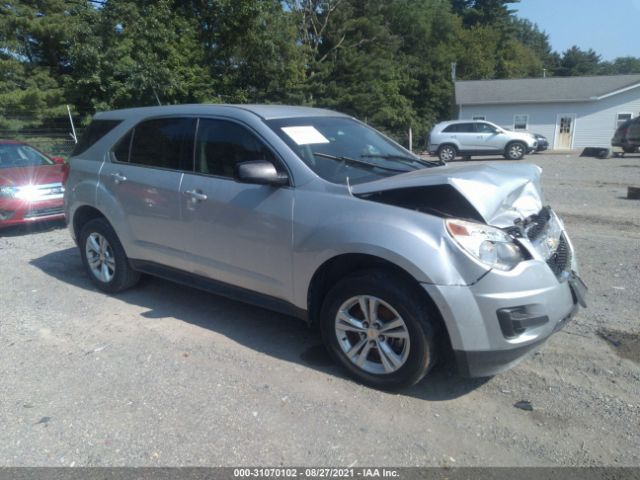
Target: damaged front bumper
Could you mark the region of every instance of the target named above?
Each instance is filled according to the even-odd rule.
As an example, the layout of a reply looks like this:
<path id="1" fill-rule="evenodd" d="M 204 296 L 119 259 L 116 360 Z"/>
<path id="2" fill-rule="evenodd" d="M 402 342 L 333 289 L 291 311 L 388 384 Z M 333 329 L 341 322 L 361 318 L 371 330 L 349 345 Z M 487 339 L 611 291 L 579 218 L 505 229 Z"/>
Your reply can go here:
<path id="1" fill-rule="evenodd" d="M 424 288 L 438 306 L 447 328 L 460 373 L 466 376 L 477 377 L 491 376 L 508 369 L 537 350 L 551 335 L 561 329 L 585 302 L 586 287 L 574 271 L 558 279 L 543 261 L 526 261 L 510 272 L 491 271 L 475 284 L 470 286 L 445 286 L 422 284 Z"/>

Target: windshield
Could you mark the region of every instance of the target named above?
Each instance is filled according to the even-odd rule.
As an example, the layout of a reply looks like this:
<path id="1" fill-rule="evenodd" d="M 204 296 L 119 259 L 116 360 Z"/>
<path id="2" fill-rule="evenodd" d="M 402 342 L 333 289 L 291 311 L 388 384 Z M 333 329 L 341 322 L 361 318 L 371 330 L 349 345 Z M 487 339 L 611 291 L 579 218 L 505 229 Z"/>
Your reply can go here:
<path id="1" fill-rule="evenodd" d="M 0 168 L 6 168 L 25 167 L 47 165 L 53 165 L 54 162 L 35 149 L 27 145 L 21 144 L 0 144 Z"/>
<path id="2" fill-rule="evenodd" d="M 350 184 L 361 183 L 434 165 L 426 161 L 422 160 L 373 129 L 353 119 L 344 117 L 302 117 L 272 120 L 266 122 L 313 171 L 324 179 L 334 183 L 346 183 L 348 177 Z"/>

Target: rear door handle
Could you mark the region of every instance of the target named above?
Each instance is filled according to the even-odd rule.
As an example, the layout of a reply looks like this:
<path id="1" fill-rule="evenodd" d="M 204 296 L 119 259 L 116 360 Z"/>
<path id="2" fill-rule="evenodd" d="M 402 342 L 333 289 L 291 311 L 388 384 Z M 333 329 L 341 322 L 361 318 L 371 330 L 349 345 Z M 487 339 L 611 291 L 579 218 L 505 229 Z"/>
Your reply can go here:
<path id="1" fill-rule="evenodd" d="M 207 195 L 198 191 L 194 190 L 188 190 L 184 192 L 185 195 L 191 197 L 191 198 L 194 203 L 207 200 Z"/>
<path id="2" fill-rule="evenodd" d="M 119 173 L 112 173 L 111 176 L 113 179 L 114 183 L 118 184 L 127 180 L 127 177 Z"/>

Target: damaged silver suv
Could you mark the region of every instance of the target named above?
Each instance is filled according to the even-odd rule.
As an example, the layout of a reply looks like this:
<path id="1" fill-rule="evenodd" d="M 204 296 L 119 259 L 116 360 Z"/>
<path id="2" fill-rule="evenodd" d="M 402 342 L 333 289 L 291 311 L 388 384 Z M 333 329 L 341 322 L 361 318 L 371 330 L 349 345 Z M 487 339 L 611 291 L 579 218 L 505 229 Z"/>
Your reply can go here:
<path id="1" fill-rule="evenodd" d="M 452 350 L 461 372 L 473 376 L 488 376 L 506 369 L 531 352 L 569 319 L 584 302 L 585 288 L 576 273 L 574 250 L 560 219 L 543 203 L 539 168 L 529 164 L 442 166 L 420 158 L 356 119 L 328 110 L 268 105 L 187 105 L 123 110 L 97 114 L 71 158 L 65 193 L 65 215 L 90 279 L 99 289 L 113 294 L 133 286 L 144 272 L 301 318 L 319 326 L 328 349 L 355 379 L 374 387 L 390 388 L 417 383 L 444 353 Z"/>

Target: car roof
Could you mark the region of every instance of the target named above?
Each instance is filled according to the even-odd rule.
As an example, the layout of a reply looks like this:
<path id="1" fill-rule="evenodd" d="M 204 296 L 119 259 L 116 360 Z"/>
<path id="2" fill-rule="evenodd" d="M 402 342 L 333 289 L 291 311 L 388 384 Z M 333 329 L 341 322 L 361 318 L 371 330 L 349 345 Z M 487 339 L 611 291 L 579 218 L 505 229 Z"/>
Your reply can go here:
<path id="1" fill-rule="evenodd" d="M 441 122 L 438 124 L 444 126 L 453 124 L 466 123 L 492 123 L 492 122 L 485 120 L 474 120 L 470 119 L 466 120 L 462 119 L 464 120 L 453 120 Z"/>
<path id="2" fill-rule="evenodd" d="M 102 120 L 113 119 L 123 120 L 133 118 L 142 118 L 150 116 L 175 115 L 186 115 L 228 114 L 234 111 L 243 111 L 252 113 L 266 120 L 285 118 L 303 117 L 332 116 L 349 117 L 349 116 L 335 111 L 324 109 L 300 106 L 247 104 L 187 104 L 183 105 L 177 105 L 146 107 L 116 110 L 97 113 L 93 118 Z"/>

